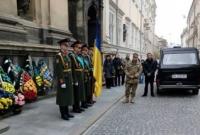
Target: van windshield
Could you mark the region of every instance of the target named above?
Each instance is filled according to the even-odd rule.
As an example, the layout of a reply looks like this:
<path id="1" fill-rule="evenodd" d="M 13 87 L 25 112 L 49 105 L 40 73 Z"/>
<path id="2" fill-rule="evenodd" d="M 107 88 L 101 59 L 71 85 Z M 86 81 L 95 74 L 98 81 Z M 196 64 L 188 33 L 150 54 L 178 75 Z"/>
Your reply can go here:
<path id="1" fill-rule="evenodd" d="M 195 53 L 181 53 L 177 54 L 164 54 L 163 61 L 163 65 L 192 65 L 197 64 L 197 58 Z"/>

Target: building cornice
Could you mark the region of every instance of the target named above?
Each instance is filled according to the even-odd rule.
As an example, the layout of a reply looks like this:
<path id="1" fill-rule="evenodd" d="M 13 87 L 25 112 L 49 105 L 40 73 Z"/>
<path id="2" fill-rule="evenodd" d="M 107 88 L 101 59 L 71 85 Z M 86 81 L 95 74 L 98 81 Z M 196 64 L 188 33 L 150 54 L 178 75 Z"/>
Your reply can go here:
<path id="1" fill-rule="evenodd" d="M 114 0 L 109 0 L 109 4 L 115 9 L 119 8 L 118 7 L 117 4 L 112 1 Z"/>
<path id="2" fill-rule="evenodd" d="M 40 44 L 31 43 L 19 42 L 15 42 L 0 40 L 0 50 L 5 50 L 20 51 L 35 52 L 42 52 L 51 53 L 55 53 L 59 51 L 59 47 L 58 45 L 54 45 Z"/>

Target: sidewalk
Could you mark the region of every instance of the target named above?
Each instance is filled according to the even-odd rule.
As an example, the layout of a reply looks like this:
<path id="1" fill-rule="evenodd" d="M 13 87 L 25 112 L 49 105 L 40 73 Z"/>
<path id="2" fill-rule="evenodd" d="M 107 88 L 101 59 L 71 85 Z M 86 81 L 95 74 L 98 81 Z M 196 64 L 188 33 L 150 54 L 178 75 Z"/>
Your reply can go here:
<path id="1" fill-rule="evenodd" d="M 123 97 L 124 93 L 124 86 L 121 87 L 115 87 L 109 90 L 107 89 L 103 90 L 102 95 L 102 96 L 97 99 L 97 103 L 96 103 L 91 107 L 84 112 L 80 114 L 75 114 L 74 113 L 75 117 L 69 121 L 65 121 L 61 119 L 60 118 L 58 107 L 55 102 L 55 97 L 44 100 L 31 104 L 26 105 L 23 112 L 19 115 L 8 118 L 1 121 L 1 123 L 5 123 L 9 125 L 10 129 L 6 132 L 1 135 L 56 135 L 78 135 L 82 133 L 88 128 L 106 112 L 111 107 L 119 100 Z"/>
<path id="2" fill-rule="evenodd" d="M 9 126 L 6 124 L 2 122 L 0 124 L 0 134 L 6 132 L 8 129 L 9 131 Z"/>

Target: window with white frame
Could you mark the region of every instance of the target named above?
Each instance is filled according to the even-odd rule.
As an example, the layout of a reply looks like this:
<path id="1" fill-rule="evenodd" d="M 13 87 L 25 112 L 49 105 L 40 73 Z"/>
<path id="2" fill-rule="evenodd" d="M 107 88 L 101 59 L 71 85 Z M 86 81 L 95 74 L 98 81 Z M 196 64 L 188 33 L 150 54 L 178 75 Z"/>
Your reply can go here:
<path id="1" fill-rule="evenodd" d="M 110 42 L 113 43 L 114 39 L 113 35 L 114 37 L 114 15 L 111 11 L 109 14 L 109 34 Z"/>
<path id="2" fill-rule="evenodd" d="M 134 39 L 134 49 L 137 49 L 137 28 L 135 26 L 134 36 L 135 34 Z"/>
<path id="3" fill-rule="evenodd" d="M 137 33 L 137 42 L 136 40 L 137 46 L 138 51 L 140 47 L 140 32 L 138 28 Z"/>
<path id="4" fill-rule="evenodd" d="M 117 29 L 118 27 L 117 32 L 118 36 L 117 41 L 118 45 L 121 46 L 122 46 L 122 37 L 123 39 L 122 28 L 123 28 L 122 21 L 121 17 L 118 17 L 118 24 Z"/>
<path id="5" fill-rule="evenodd" d="M 126 38 L 127 36 L 126 41 L 126 47 L 130 48 L 131 41 L 130 37 L 131 39 L 131 33 L 130 22 L 128 20 L 126 23 L 127 29 L 127 33 Z"/>
<path id="6" fill-rule="evenodd" d="M 135 25 L 131 24 L 131 47 L 133 50 L 134 46 L 134 26 Z"/>
<path id="7" fill-rule="evenodd" d="M 116 44 L 116 15 L 114 9 L 110 8 L 109 17 L 109 33 L 110 43 L 112 44 Z"/>
<path id="8" fill-rule="evenodd" d="M 136 49 L 137 45 L 136 39 L 137 35 L 137 29 L 135 25 L 134 26 L 134 40 L 133 38 L 134 42 L 134 49 Z"/>

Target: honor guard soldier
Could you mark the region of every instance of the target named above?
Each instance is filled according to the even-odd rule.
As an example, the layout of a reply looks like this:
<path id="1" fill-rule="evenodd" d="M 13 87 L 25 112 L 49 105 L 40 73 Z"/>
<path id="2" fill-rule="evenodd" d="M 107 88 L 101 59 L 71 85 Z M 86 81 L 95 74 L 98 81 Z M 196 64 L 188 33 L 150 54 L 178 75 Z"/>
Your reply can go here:
<path id="1" fill-rule="evenodd" d="M 88 48 L 86 44 L 85 43 L 82 47 L 82 57 L 84 61 L 85 67 L 84 71 L 85 73 L 85 90 L 86 94 L 85 92 L 86 98 L 86 104 L 85 102 L 86 107 L 88 107 L 92 105 L 92 102 L 91 104 L 93 94 L 91 86 L 91 82 L 92 78 L 91 74 L 92 70 L 92 65 L 90 57 L 88 53 Z"/>
<path id="2" fill-rule="evenodd" d="M 74 95 L 73 82 L 71 66 L 71 61 L 68 55 L 68 50 L 70 46 L 69 45 L 70 39 L 63 39 L 58 42 L 60 46 L 60 51 L 56 56 L 55 75 L 56 73 L 57 79 L 57 94 L 56 101 L 57 105 L 59 105 L 61 116 L 62 119 L 67 120 L 70 118 L 75 117 L 69 113 L 69 109 L 68 107 L 74 104 Z"/>
<path id="3" fill-rule="evenodd" d="M 93 75 L 94 64 L 93 63 L 93 52 L 94 48 L 93 47 L 89 47 L 88 53 L 88 57 L 90 62 L 90 78 L 91 76 L 90 84 L 91 92 L 90 99 L 89 103 L 92 104 L 96 103 L 97 102 L 93 100 L 93 96 L 95 88 L 95 83 L 96 81 Z"/>
<path id="4" fill-rule="evenodd" d="M 82 45 L 81 42 L 77 41 L 72 44 L 73 51 L 69 54 L 71 55 L 69 55 L 72 62 L 72 68 L 74 84 L 74 98 L 75 102 L 73 106 L 73 111 L 77 113 L 80 113 L 85 110 L 80 107 L 80 102 L 83 103 L 84 103 L 85 99 L 85 94 L 84 77 L 84 64 L 83 60 L 80 55 L 81 53 L 81 49 Z"/>

